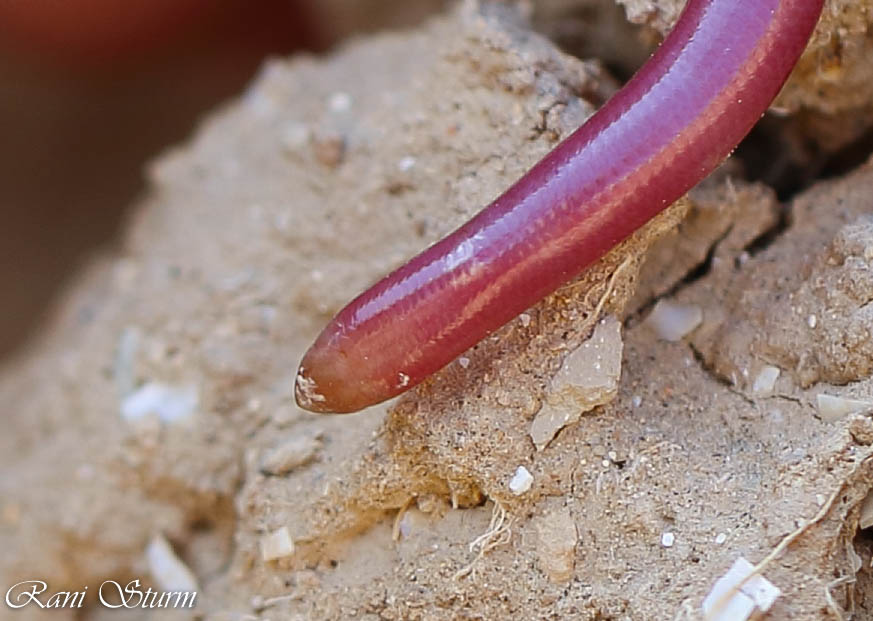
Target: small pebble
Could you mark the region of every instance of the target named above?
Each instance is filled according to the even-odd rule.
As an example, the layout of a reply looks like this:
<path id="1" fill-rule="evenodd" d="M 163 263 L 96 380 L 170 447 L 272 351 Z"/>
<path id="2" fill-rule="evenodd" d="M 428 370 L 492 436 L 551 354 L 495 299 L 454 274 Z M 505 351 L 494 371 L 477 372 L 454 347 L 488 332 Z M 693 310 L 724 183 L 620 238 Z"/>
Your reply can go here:
<path id="1" fill-rule="evenodd" d="M 336 92 L 331 95 L 328 100 L 328 106 L 331 111 L 337 113 L 347 112 L 351 108 L 352 102 L 352 98 L 348 93 L 342 92 Z"/>
<path id="2" fill-rule="evenodd" d="M 664 532 L 661 537 L 661 545 L 666 548 L 673 547 L 675 540 L 675 535 L 671 532 Z"/>
<path id="3" fill-rule="evenodd" d="M 197 389 L 194 385 L 175 386 L 157 382 L 148 382 L 123 399 L 120 409 L 121 416 L 128 422 L 133 422 L 150 415 L 156 415 L 161 422 L 168 423 L 178 422 L 189 417 L 196 411 L 199 401 Z"/>
<path id="4" fill-rule="evenodd" d="M 533 480 L 532 474 L 523 466 L 518 466 L 518 467 L 509 483 L 509 490 L 515 495 L 520 495 L 530 490 Z"/>
<path id="5" fill-rule="evenodd" d="M 812 314 L 808 316 L 807 320 L 807 324 L 809 328 L 814 329 L 816 327 L 817 323 L 817 319 L 816 315 Z"/>
<path id="6" fill-rule="evenodd" d="M 468 367 L 470 363 L 470 359 L 466 357 L 459 357 L 458 361 L 461 367 L 465 369 L 468 368 Z"/>
<path id="7" fill-rule="evenodd" d="M 665 299 L 661 299 L 656 304 L 652 311 L 644 322 L 655 332 L 660 339 L 673 342 L 678 341 L 696 329 L 701 323 L 703 319 L 702 309 L 698 306 L 681 304 Z"/>
<path id="8" fill-rule="evenodd" d="M 345 153 L 346 145 L 344 137 L 338 134 L 322 134 L 324 135 L 314 136 L 311 141 L 311 146 L 316 160 L 327 168 L 336 168 L 343 160 Z"/>
<path id="9" fill-rule="evenodd" d="M 538 541 L 537 549 L 539 556 L 539 565 L 552 583 L 563 583 L 569 581 L 573 575 L 575 564 L 576 548 L 578 541 L 578 533 L 574 520 L 568 508 L 564 507 L 549 513 L 535 520 Z"/>
<path id="10" fill-rule="evenodd" d="M 416 159 L 411 156 L 406 156 L 401 159 L 398 163 L 399 170 L 403 171 L 407 171 L 414 167 L 416 163 Z"/>
<path id="11" fill-rule="evenodd" d="M 715 539 L 715 543 L 718 545 L 722 545 L 726 541 L 727 537 L 725 533 L 718 533 Z"/>
<path id="12" fill-rule="evenodd" d="M 281 527 L 275 531 L 262 537 L 260 541 L 262 559 L 267 562 L 290 556 L 294 553 L 294 544 L 287 527 Z"/>
<path id="13" fill-rule="evenodd" d="M 146 549 L 146 557 L 151 575 L 159 587 L 165 591 L 174 591 L 190 593 L 198 591 L 198 586 L 195 576 L 191 571 L 178 557 L 167 540 L 159 534 L 153 537 Z"/>
<path id="14" fill-rule="evenodd" d="M 781 371 L 778 367 L 767 365 L 761 369 L 753 384 L 753 392 L 762 395 L 767 395 L 772 393 Z"/>
<path id="15" fill-rule="evenodd" d="M 816 398 L 816 403 L 819 415 L 824 422 L 833 422 L 854 413 L 858 413 L 866 411 L 873 410 L 873 401 L 852 399 L 843 397 L 819 393 Z"/>
<path id="16" fill-rule="evenodd" d="M 678 341 L 695 330 L 703 320 L 703 312 L 698 305 L 680 304 L 663 298 L 655 305 L 645 322 L 657 334 L 660 339 L 667 341 Z"/>
<path id="17" fill-rule="evenodd" d="M 552 379 L 545 403 L 531 423 L 530 436 L 538 450 L 542 450 L 564 426 L 577 422 L 582 413 L 613 400 L 617 394 L 618 382 L 621 372 L 623 342 L 621 335 L 621 323 L 611 315 L 598 323 L 591 337 L 583 343 L 566 357 L 560 370 Z"/>

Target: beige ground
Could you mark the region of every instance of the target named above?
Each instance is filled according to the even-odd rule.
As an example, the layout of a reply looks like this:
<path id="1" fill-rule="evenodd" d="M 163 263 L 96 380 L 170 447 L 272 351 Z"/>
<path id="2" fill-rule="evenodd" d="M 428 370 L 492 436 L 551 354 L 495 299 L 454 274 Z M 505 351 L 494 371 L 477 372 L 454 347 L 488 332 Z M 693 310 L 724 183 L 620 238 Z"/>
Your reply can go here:
<path id="1" fill-rule="evenodd" d="M 95 589 L 103 580 L 153 579 L 144 551 L 155 534 L 166 537 L 200 584 L 200 613 L 215 619 L 652 619 L 697 618 L 704 595 L 739 556 L 757 564 L 794 532 L 794 539 L 761 572 L 783 592 L 769 619 L 866 618 L 873 613 L 873 539 L 858 529 L 860 504 L 873 484 L 873 422 L 866 411 L 823 419 L 817 408 L 819 393 L 873 401 L 873 164 L 816 186 L 785 207 L 764 186 L 745 183 L 731 163 L 576 282 L 542 302 L 427 383 L 390 405 L 345 418 L 308 415 L 293 404 L 292 381 L 300 355 L 327 319 L 355 292 L 467 218 L 580 123 L 615 87 L 598 64 L 571 59 L 531 32 L 514 6 L 470 3 L 414 32 L 362 40 L 326 60 L 301 59 L 271 62 L 246 96 L 209 120 L 195 139 L 152 165 L 152 190 L 131 223 L 123 249 L 84 272 L 37 343 L 0 371 L 6 433 L 0 434 L 0 585 L 41 578 L 55 590 Z M 540 452 L 528 437 L 532 419 L 551 398 L 552 379 L 566 357 L 587 339 L 601 309 L 624 319 L 623 369 L 617 397 L 563 430 Z M 660 341 L 644 321 L 659 297 L 701 309 L 702 324 L 681 342 Z M 154 413 L 132 420 L 130 396 L 156 385 L 168 386 L 185 406 L 179 418 Z M 14 619 L 114 619 L 120 614 L 94 606 L 85 612 L 25 610 Z M 265 563 L 260 547 L 268 535 L 284 527 L 295 543 L 294 554 Z M 816 107 L 819 85 L 804 71 L 788 92 Z M 531 490 L 515 496 L 508 485 L 520 465 L 533 475 Z M 772 390 L 756 390 L 755 381 L 767 364 L 782 370 Z M 847 23 L 859 29 L 873 3 L 865 1 Z"/>

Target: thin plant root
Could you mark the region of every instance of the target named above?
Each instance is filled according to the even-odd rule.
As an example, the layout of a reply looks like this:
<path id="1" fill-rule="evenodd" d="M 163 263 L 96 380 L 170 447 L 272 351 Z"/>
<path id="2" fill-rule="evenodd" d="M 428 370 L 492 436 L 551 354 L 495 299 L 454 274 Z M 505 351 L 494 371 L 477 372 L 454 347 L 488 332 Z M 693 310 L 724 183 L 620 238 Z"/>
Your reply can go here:
<path id="1" fill-rule="evenodd" d="M 459 580 L 471 574 L 480 560 L 489 551 L 499 546 L 507 544 L 511 540 L 512 532 L 511 528 L 513 520 L 510 516 L 507 520 L 507 511 L 499 502 L 495 501 L 489 526 L 487 530 L 472 541 L 469 545 L 469 552 L 476 552 L 474 559 L 467 565 L 454 574 L 453 580 Z"/>
<path id="2" fill-rule="evenodd" d="M 847 584 L 854 584 L 856 580 L 855 576 L 842 576 L 827 584 L 825 588 L 825 596 L 827 603 L 829 609 L 838 620 L 843 621 L 847 618 L 845 612 L 834 599 L 832 592 L 834 588 Z"/>
<path id="3" fill-rule="evenodd" d="M 628 255 L 620 265 L 615 270 L 611 276 L 604 292 L 595 308 L 592 316 L 596 319 L 600 314 L 613 291 L 617 279 L 620 274 L 632 261 L 635 257 Z"/>
<path id="4" fill-rule="evenodd" d="M 830 512 L 836 500 L 848 484 L 860 470 L 864 466 L 873 459 L 873 454 L 869 454 L 855 464 L 851 471 L 834 490 L 813 518 L 783 538 L 777 546 L 766 556 L 741 580 L 724 593 L 714 606 L 712 615 L 717 615 L 723 608 L 751 578 L 762 573 L 765 568 L 776 559 L 781 556 L 790 545 L 802 535 L 825 519 Z M 837 611 L 830 606 L 833 599 L 829 589 L 842 583 L 838 580 L 827 586 L 826 593 L 829 606 L 832 612 Z"/>

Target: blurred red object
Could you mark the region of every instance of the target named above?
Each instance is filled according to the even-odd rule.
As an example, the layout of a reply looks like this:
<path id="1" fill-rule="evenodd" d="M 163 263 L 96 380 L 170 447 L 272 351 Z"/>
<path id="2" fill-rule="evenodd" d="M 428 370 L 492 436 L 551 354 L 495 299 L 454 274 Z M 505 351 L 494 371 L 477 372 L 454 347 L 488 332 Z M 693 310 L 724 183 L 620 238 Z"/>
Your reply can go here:
<path id="1" fill-rule="evenodd" d="M 207 110 L 243 89 L 266 56 L 325 47 L 307 10 L 308 0 L 0 0 L 0 212 L 4 215 L 0 231 L 0 327 L 0 358 L 22 342 L 50 306 L 56 291 L 93 250 L 113 241 L 123 221 L 125 211 L 143 187 L 142 165 L 168 145 L 183 140 Z"/>
<path id="2" fill-rule="evenodd" d="M 442 0 L 0 0 L 0 215 L 0 292 L 0 360 L 39 325 L 60 286 L 95 249 L 114 242 L 122 225 L 125 211 L 143 189 L 143 165 L 168 145 L 183 141 L 206 111 L 243 90 L 267 55 L 289 55 L 297 50 L 321 51 L 353 33 L 415 23 L 444 4 Z"/>
<path id="3" fill-rule="evenodd" d="M 188 50 L 219 45 L 260 51 L 285 52 L 295 49 L 320 47 L 317 34 L 306 12 L 307 2 L 291 0 L 221 0 L 7 0 L 0 3 L 0 52 L 49 67 L 91 70 L 163 60 Z"/>

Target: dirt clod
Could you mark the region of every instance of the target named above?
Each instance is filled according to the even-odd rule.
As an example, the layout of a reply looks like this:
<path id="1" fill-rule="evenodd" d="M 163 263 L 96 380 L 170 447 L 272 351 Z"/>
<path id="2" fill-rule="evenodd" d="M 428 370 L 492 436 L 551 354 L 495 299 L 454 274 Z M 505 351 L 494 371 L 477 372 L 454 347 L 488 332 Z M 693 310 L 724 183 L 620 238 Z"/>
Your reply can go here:
<path id="1" fill-rule="evenodd" d="M 294 376 L 299 358 L 324 323 L 354 294 L 479 211 L 589 115 L 613 83 L 599 63 L 572 58 L 530 30 L 524 4 L 468 2 L 410 32 L 364 38 L 324 58 L 271 61 L 243 98 L 208 119 L 196 137 L 151 165 L 150 186 L 121 246 L 84 270 L 38 341 L 1 370 L 0 399 L 7 411 L 0 440 L 0 585 L 38 577 L 60 591 L 148 573 L 143 553 L 158 532 L 200 586 L 197 614 L 207 618 L 394 619 L 520 618 L 657 619 L 697 616 L 710 589 L 741 555 L 782 592 L 768 613 L 772 619 L 822 619 L 853 607 L 858 619 L 873 610 L 872 547 L 858 526 L 873 482 L 873 421 L 861 410 L 826 420 L 816 411 L 816 394 L 867 402 L 873 399 L 872 163 L 813 187 L 784 205 L 768 187 L 743 181 L 740 166 L 730 163 L 584 273 L 400 399 L 352 416 L 313 416 L 294 406 Z M 822 115 L 870 102 L 848 76 L 864 46 L 869 3 L 832 0 L 815 41 L 781 101 L 787 109 L 814 104 Z M 586 360 L 610 370 L 587 414 L 531 440 L 531 425 L 548 406 L 560 372 L 593 337 L 606 316 L 613 351 Z M 660 340 L 643 319 L 663 299 L 701 311 L 699 326 L 676 341 Z M 678 2 L 628 2 L 652 24 L 668 23 Z M 847 44 L 840 71 L 814 77 L 834 40 Z M 531 486 L 517 495 L 510 484 L 521 465 Z M 133 394 L 147 403 L 126 419 L 119 414 Z M 325 136 L 342 136 L 342 148 L 313 148 Z M 574 378 L 597 369 L 574 367 Z"/>

